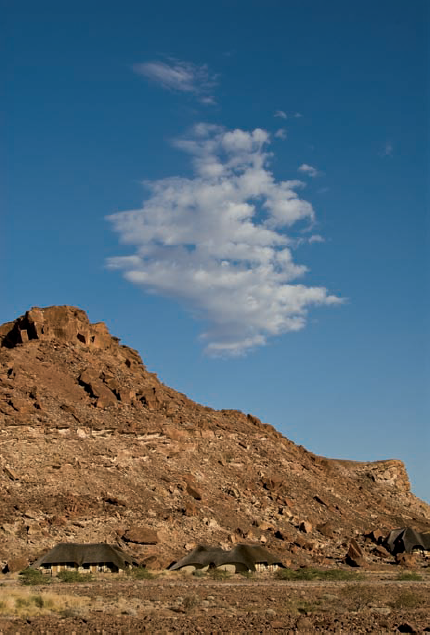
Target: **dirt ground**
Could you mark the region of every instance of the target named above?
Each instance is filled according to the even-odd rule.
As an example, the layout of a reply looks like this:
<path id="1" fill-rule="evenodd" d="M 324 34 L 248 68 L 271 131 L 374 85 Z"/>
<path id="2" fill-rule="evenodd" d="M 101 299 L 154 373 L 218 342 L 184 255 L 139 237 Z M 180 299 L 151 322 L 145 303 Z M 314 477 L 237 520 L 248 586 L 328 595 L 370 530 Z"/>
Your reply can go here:
<path id="1" fill-rule="evenodd" d="M 102 634 L 157 633 L 319 633 L 385 633 L 402 632 L 417 633 L 430 632 L 430 573 L 422 574 L 422 581 L 399 581 L 394 574 L 368 572 L 362 579 L 350 581 L 281 581 L 272 576 L 256 574 L 247 579 L 238 575 L 220 580 L 178 574 L 149 580 L 137 580 L 115 576 L 98 578 L 86 583 L 68 584 L 57 581 L 48 586 L 21 587 L 15 576 L 0 583 L 0 634 L 65 634 L 98 633 Z M 12 593 L 25 594 L 25 599 L 15 599 L 15 605 L 19 607 L 14 614 L 7 614 L 7 598 Z M 56 600 L 48 600 L 49 593 L 55 593 Z"/>

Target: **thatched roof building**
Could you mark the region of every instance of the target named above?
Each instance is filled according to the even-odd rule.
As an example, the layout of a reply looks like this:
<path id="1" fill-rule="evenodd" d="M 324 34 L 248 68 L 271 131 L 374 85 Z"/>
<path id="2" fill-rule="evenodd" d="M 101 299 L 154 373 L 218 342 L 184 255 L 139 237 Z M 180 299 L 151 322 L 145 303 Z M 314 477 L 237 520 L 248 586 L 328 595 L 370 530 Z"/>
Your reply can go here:
<path id="1" fill-rule="evenodd" d="M 86 569 L 92 571 L 102 570 L 121 571 L 137 564 L 134 559 L 117 546 L 104 543 L 85 544 L 71 543 L 60 543 L 32 564 L 32 568 L 37 568 L 46 569 L 55 573 L 62 570 L 73 569 Z"/>
<path id="2" fill-rule="evenodd" d="M 401 528 L 392 530 L 386 539 L 385 543 L 388 549 L 392 554 L 403 553 L 403 552 L 410 553 L 416 550 L 426 551 L 430 551 L 430 533 L 420 533 L 410 527 Z"/>
<path id="3" fill-rule="evenodd" d="M 256 571 L 259 565 L 266 567 L 283 566 L 280 558 L 272 554 L 266 549 L 258 545 L 252 545 L 240 544 L 229 550 L 224 550 L 219 547 L 213 547 L 201 545 L 197 546 L 193 551 L 171 566 L 169 570 L 177 570 L 186 567 L 193 567 L 197 569 L 210 568 L 217 568 L 233 565 L 236 571 Z"/>

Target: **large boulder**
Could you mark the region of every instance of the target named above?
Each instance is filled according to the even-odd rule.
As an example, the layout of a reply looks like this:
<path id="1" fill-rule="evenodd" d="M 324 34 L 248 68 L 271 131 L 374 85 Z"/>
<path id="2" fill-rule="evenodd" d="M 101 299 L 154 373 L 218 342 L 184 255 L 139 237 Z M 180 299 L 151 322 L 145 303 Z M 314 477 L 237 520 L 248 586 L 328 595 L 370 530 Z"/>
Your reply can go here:
<path id="1" fill-rule="evenodd" d="M 130 542 L 140 544 L 144 544 L 153 545 L 159 542 L 157 531 L 151 528 L 139 526 L 133 526 L 125 532 L 122 537 L 126 542 Z"/>
<path id="2" fill-rule="evenodd" d="M 350 566 L 355 567 L 366 567 L 367 563 L 365 559 L 361 548 L 355 539 L 351 539 L 348 551 L 345 558 L 345 562 Z"/>

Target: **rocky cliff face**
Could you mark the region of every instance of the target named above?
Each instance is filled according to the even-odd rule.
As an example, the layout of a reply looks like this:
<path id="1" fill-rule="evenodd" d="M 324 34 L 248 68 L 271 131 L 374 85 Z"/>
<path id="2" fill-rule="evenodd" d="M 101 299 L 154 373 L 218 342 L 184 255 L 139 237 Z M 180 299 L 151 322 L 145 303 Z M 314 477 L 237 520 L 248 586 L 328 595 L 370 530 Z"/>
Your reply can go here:
<path id="1" fill-rule="evenodd" d="M 285 560 L 301 564 L 328 562 L 343 557 L 349 538 L 377 526 L 385 530 L 410 523 L 419 530 L 429 530 L 430 507 L 411 494 L 407 474 L 400 460 L 365 463 L 327 459 L 310 453 L 252 415 L 232 410 L 216 411 L 197 404 L 162 383 L 145 368 L 138 353 L 110 335 L 104 323 L 90 324 L 85 312 L 70 306 L 31 309 L 17 320 L 0 326 L 0 563 L 31 559 L 60 541 L 90 542 L 106 541 L 119 543 L 148 565 L 164 567 L 198 542 L 213 543 L 231 547 L 236 541 L 258 542 L 281 554 Z"/>

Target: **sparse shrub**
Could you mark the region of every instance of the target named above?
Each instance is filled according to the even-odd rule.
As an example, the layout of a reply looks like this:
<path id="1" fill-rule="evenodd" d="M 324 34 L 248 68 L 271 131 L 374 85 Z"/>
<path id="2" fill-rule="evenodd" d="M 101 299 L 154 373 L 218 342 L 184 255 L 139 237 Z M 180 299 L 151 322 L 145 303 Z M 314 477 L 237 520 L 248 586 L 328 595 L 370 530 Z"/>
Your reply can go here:
<path id="1" fill-rule="evenodd" d="M 91 574 L 82 574 L 77 571 L 61 571 L 57 576 L 60 581 L 67 583 L 80 583 L 89 582 L 93 579 Z"/>
<path id="2" fill-rule="evenodd" d="M 70 617 L 77 617 L 80 615 L 80 611 L 78 607 L 70 606 L 63 607 L 65 608 L 59 610 L 59 614 L 63 617 L 65 618 Z"/>
<path id="3" fill-rule="evenodd" d="M 145 567 L 132 567 L 134 568 L 127 570 L 127 574 L 131 577 L 138 580 L 144 580 L 142 579 L 149 580 L 155 578 L 155 574 Z"/>
<path id="4" fill-rule="evenodd" d="M 323 570 L 305 567 L 297 570 L 289 569 L 278 569 L 275 574 L 276 577 L 281 580 L 295 581 L 304 580 L 328 580 L 332 581 L 357 580 L 363 579 L 361 575 L 355 572 L 338 569 L 331 569 Z"/>
<path id="5" fill-rule="evenodd" d="M 196 596 L 194 595 L 188 595 L 184 597 L 182 604 L 183 609 L 187 611 L 191 610 L 192 609 L 198 604 L 198 600 Z"/>
<path id="6" fill-rule="evenodd" d="M 298 603 L 297 608 L 298 613 L 303 614 L 308 614 L 308 613 L 317 611 L 321 610 L 321 601 L 319 600 L 315 600 L 314 602 L 310 601 L 305 601 L 305 600 Z"/>
<path id="7" fill-rule="evenodd" d="M 330 569 L 326 570 L 321 570 L 318 579 L 324 580 L 343 581 L 356 580 L 360 580 L 364 579 L 363 574 L 353 571 L 346 570 L 342 569 Z"/>
<path id="8" fill-rule="evenodd" d="M 252 578 L 254 576 L 254 572 L 249 570 L 245 571 L 240 571 L 239 574 L 243 577 L 248 578 Z"/>
<path id="9" fill-rule="evenodd" d="M 373 586 L 365 584 L 349 584 L 340 588 L 339 592 L 342 597 L 345 604 L 349 610 L 353 610 L 355 611 L 363 609 L 367 607 L 375 601 L 375 589 Z"/>
<path id="10" fill-rule="evenodd" d="M 79 616 L 80 612 L 79 609 L 72 607 L 65 607 L 65 608 L 59 611 L 60 615 L 64 618 L 73 618 Z"/>
<path id="11" fill-rule="evenodd" d="M 216 568 L 209 570 L 209 573 L 212 579 L 221 581 L 230 578 L 230 573 L 227 571 Z"/>
<path id="12" fill-rule="evenodd" d="M 34 605 L 38 607 L 38 608 L 42 608 L 45 606 L 45 602 L 43 597 L 40 595 L 35 595 L 37 596 L 32 596 L 30 597 L 30 601 L 34 603 Z"/>
<path id="13" fill-rule="evenodd" d="M 312 580 L 317 579 L 317 574 L 316 570 L 308 568 L 303 568 L 296 570 L 286 568 L 286 569 L 281 568 L 276 571 L 275 575 L 278 579 L 283 580 L 291 581 L 302 580 Z"/>
<path id="14" fill-rule="evenodd" d="M 40 615 L 60 614 L 69 607 L 75 610 L 88 604 L 89 599 L 69 595 L 42 592 L 41 594 L 33 595 L 26 589 L 11 588 L 7 590 L 2 596 L 0 603 L 0 615 L 17 616 L 23 618 Z"/>
<path id="15" fill-rule="evenodd" d="M 37 569 L 28 568 L 20 572 L 20 583 L 25 586 L 36 585 L 46 585 L 51 583 L 52 579 Z"/>
<path id="16" fill-rule="evenodd" d="M 414 592 L 410 591 L 403 591 L 396 596 L 389 604 L 392 608 L 397 609 L 413 609 L 418 607 L 424 604 L 424 599 L 417 596 Z"/>
<path id="17" fill-rule="evenodd" d="M 403 571 L 405 572 L 400 572 L 397 577 L 397 580 L 402 581 L 422 581 L 422 576 L 416 572 L 410 571 Z"/>
<path id="18" fill-rule="evenodd" d="M 206 572 L 200 569 L 197 569 L 191 574 L 195 577 L 205 577 Z"/>
<path id="19" fill-rule="evenodd" d="M 49 606 L 49 601 L 47 604 L 44 599 L 41 595 L 33 595 L 35 596 L 19 597 L 15 598 L 15 606 L 17 609 L 28 608 L 34 606 L 40 609 L 44 608 L 45 606 Z"/>

